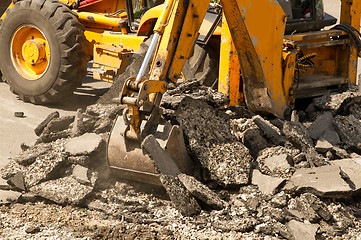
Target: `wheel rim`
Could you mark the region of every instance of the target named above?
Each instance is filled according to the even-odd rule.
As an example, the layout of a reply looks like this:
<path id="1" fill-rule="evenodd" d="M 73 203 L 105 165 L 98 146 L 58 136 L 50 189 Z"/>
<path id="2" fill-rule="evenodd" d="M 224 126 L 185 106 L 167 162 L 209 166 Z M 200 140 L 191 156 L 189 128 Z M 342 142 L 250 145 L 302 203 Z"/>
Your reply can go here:
<path id="1" fill-rule="evenodd" d="M 12 62 L 15 68 L 20 75 L 26 79 L 31 80 L 36 80 L 43 76 L 47 70 L 49 66 L 50 58 L 50 51 L 48 42 L 45 36 L 40 29 L 34 26 L 30 25 L 23 25 L 18 28 L 15 32 L 12 38 L 11 43 L 11 56 Z"/>

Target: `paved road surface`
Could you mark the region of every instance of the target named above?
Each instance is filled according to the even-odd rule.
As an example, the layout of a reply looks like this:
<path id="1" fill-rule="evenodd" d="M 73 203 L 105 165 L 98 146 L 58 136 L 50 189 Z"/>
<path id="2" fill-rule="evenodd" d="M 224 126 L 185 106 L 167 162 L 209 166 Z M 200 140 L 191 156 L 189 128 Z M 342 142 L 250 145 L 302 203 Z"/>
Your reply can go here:
<path id="1" fill-rule="evenodd" d="M 86 106 L 95 102 L 100 96 L 106 92 L 110 84 L 104 82 L 96 81 L 91 78 L 86 78 L 82 87 L 77 90 L 74 96 L 67 99 L 60 103 L 49 106 L 42 106 L 29 103 L 25 103 L 19 100 L 17 96 L 11 93 L 7 84 L 3 82 L 0 82 L 0 107 L 1 111 L 0 116 L 0 168 L 7 163 L 9 158 L 17 155 L 21 151 L 20 144 L 24 143 L 31 146 L 35 141 L 37 137 L 34 132 L 35 127 L 48 116 L 47 115 L 55 111 L 59 111 L 60 116 L 75 115 L 76 110 L 79 108 L 85 109 Z M 14 112 L 24 112 L 25 117 L 21 118 L 14 117 Z"/>

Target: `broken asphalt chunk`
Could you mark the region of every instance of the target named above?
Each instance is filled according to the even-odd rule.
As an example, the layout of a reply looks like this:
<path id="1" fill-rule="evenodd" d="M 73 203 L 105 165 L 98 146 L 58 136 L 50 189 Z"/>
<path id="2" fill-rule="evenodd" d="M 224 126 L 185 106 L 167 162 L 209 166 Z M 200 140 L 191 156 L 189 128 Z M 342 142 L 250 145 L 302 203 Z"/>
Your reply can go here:
<path id="1" fill-rule="evenodd" d="M 350 90 L 345 92 L 339 93 L 335 92 L 327 95 L 327 94 L 317 98 L 314 98 L 313 101 L 314 105 L 318 108 L 324 111 L 331 111 L 336 114 L 343 113 L 347 111 L 349 105 L 360 101 L 360 92 L 359 92 L 352 89 Z"/>
<path id="2" fill-rule="evenodd" d="M 294 240 L 311 240 L 316 239 L 316 233 L 319 228 L 319 225 L 317 224 L 313 224 L 300 222 L 295 220 L 292 220 L 286 224 L 289 230 L 292 235 Z"/>
<path id="3" fill-rule="evenodd" d="M 211 190 L 205 185 L 191 176 L 184 174 L 179 174 L 178 177 L 179 179 L 186 188 L 186 189 L 192 193 L 192 195 L 199 199 L 214 209 L 215 209 L 219 210 L 224 208 L 225 206 L 225 202 L 221 199 L 219 197 L 216 193 Z"/>
<path id="4" fill-rule="evenodd" d="M 27 190 L 26 189 L 24 179 L 23 173 L 21 172 L 17 172 L 16 174 L 9 178 L 7 182 L 12 186 L 14 190 L 23 191 Z"/>
<path id="5" fill-rule="evenodd" d="M 11 204 L 9 203 L 17 202 L 21 195 L 21 193 L 15 191 L 7 190 L 0 190 L 0 205 L 5 204 Z"/>
<path id="6" fill-rule="evenodd" d="M 290 200 L 288 204 L 288 208 L 286 212 L 288 215 L 300 221 L 304 221 L 305 220 L 314 223 L 319 222 L 321 218 L 326 221 L 332 220 L 332 216 L 327 207 L 326 204 L 321 201 L 318 197 L 313 194 L 309 193 L 305 193 L 300 195 L 300 196 Z"/>
<path id="7" fill-rule="evenodd" d="M 46 134 L 60 132 L 68 129 L 71 123 L 73 123 L 75 117 L 73 116 L 64 116 L 66 117 L 57 118 L 53 118 L 47 125 L 44 129 L 44 132 L 41 134 Z"/>
<path id="8" fill-rule="evenodd" d="M 311 138 L 316 140 L 320 138 L 326 131 L 333 130 L 333 121 L 334 119 L 332 113 L 328 111 L 317 117 L 315 121 L 312 123 L 308 129 L 309 133 Z"/>
<path id="9" fill-rule="evenodd" d="M 333 165 L 320 166 L 322 167 L 309 168 L 297 169 L 285 187 L 285 190 L 289 190 L 297 192 L 309 192 L 321 197 L 327 197 L 346 198 L 350 196 L 352 192 L 352 189 L 346 181 L 342 178 L 340 167 Z"/>
<path id="10" fill-rule="evenodd" d="M 287 154 L 281 154 L 279 155 L 275 155 L 264 160 L 264 164 L 270 171 L 274 171 L 276 169 L 281 169 L 285 170 L 286 169 L 290 169 L 293 164 L 293 160 L 291 156 Z"/>
<path id="11" fill-rule="evenodd" d="M 313 142 L 311 138 L 307 129 L 300 123 L 289 122 L 285 122 L 283 126 L 283 131 L 286 137 L 291 141 L 294 146 L 304 151 L 310 148 L 313 148 L 314 146 Z"/>
<path id="12" fill-rule="evenodd" d="M 72 175 L 79 183 L 84 184 L 89 184 L 91 183 L 88 176 L 89 169 L 80 165 L 75 165 L 72 171 Z"/>
<path id="13" fill-rule="evenodd" d="M 49 122 L 55 118 L 59 118 L 59 116 L 60 116 L 58 111 L 56 111 L 52 113 L 47 116 L 46 119 L 45 119 L 36 127 L 34 131 L 37 136 L 40 136 L 44 129 L 48 124 Z"/>
<path id="14" fill-rule="evenodd" d="M 331 150 L 333 149 L 333 145 L 326 140 L 322 139 L 319 140 L 318 139 L 315 147 L 315 150 L 319 153 L 326 153 L 326 152 Z"/>
<path id="15" fill-rule="evenodd" d="M 188 141 L 191 152 L 195 155 L 200 162 L 203 168 L 208 171 L 212 180 L 223 186 L 228 186 L 246 184 L 249 182 L 251 163 L 253 159 L 248 150 L 241 142 L 237 141 L 236 137 L 231 133 L 229 117 L 224 113 L 213 108 L 205 102 L 200 100 L 196 100 L 186 97 L 180 104 L 176 112 L 176 116 L 177 120 L 181 125 Z M 196 112 L 200 114 L 193 114 Z"/>
<path id="16" fill-rule="evenodd" d="M 190 216 L 195 215 L 200 213 L 201 209 L 198 203 L 194 197 L 192 195 L 184 186 L 180 180 L 176 177 L 175 177 L 168 175 L 164 175 L 160 174 L 160 180 L 163 186 L 166 190 L 175 208 L 180 211 L 181 214 L 185 216 Z"/>
<path id="17" fill-rule="evenodd" d="M 259 170 L 254 170 L 252 176 L 252 184 L 258 186 L 259 189 L 262 193 L 267 194 L 273 194 L 277 193 L 282 186 L 282 184 L 284 184 L 286 180 L 281 178 L 278 178 L 262 174 Z"/>
<path id="18" fill-rule="evenodd" d="M 155 137 L 153 135 L 149 135 L 143 140 L 142 144 L 142 148 L 146 149 L 145 150 L 150 156 L 153 160 L 159 170 L 162 174 L 169 175 L 176 177 L 180 172 L 179 168 L 178 167 L 168 152 L 163 149 L 157 141 Z"/>
<path id="19" fill-rule="evenodd" d="M 30 187 L 35 185 L 40 182 L 48 180 L 48 179 L 60 177 L 65 171 L 68 166 L 68 163 L 65 157 L 59 152 L 53 151 L 43 155 L 37 158 L 37 159 L 34 163 L 27 167 L 24 172 L 23 170 L 26 187 Z"/>
<path id="20" fill-rule="evenodd" d="M 352 115 L 346 116 L 340 116 L 340 115 L 335 117 L 334 122 L 335 127 L 343 143 L 344 143 L 349 147 L 356 148 L 359 143 L 361 143 L 361 124 L 360 120 L 359 120 Z"/>
<path id="21" fill-rule="evenodd" d="M 268 139 L 274 144 L 277 145 L 282 145 L 286 140 L 281 134 L 278 128 L 274 126 L 273 125 L 273 124 L 263 119 L 261 116 L 258 115 L 252 118 L 254 122 Z"/>
<path id="22" fill-rule="evenodd" d="M 61 205 L 70 204 L 78 205 L 83 203 L 85 199 L 92 191 L 93 187 L 86 185 L 81 184 L 71 176 L 61 178 L 44 182 L 29 189 L 31 192 L 36 194 L 44 198 L 52 201 L 57 203 Z"/>
<path id="23" fill-rule="evenodd" d="M 331 164 L 340 167 L 343 172 L 347 175 L 348 179 L 350 182 L 349 183 L 352 188 L 357 194 L 361 193 L 361 158 L 357 158 L 359 159 L 347 159 L 335 160 L 331 162 Z"/>
<path id="24" fill-rule="evenodd" d="M 98 135 L 94 133 L 87 133 L 81 136 L 69 139 L 65 144 L 65 151 L 69 153 L 69 154 L 73 156 L 90 154 L 97 151 L 101 148 L 103 141 L 103 139 Z"/>
<path id="25" fill-rule="evenodd" d="M 79 136 L 81 132 L 81 128 L 83 123 L 83 112 L 81 108 L 78 108 L 76 114 L 71 131 L 71 136 L 74 137 Z"/>
<path id="26" fill-rule="evenodd" d="M 340 138 L 338 134 L 335 130 L 326 130 L 326 131 L 321 137 L 322 140 L 326 140 L 327 141 L 333 145 L 339 145 L 341 143 Z"/>

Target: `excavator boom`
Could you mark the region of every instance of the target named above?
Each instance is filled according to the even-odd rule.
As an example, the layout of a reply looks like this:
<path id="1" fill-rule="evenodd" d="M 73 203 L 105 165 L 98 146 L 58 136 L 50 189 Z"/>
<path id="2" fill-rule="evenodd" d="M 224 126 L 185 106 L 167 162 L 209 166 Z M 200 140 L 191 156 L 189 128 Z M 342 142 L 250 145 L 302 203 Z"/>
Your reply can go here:
<path id="1" fill-rule="evenodd" d="M 198 32 L 208 8 L 210 1 L 206 0 L 167 0 L 164 5 L 163 11 L 155 27 L 153 39 L 138 76 L 127 80 L 119 97 L 114 101 L 129 105 L 122 117 L 118 117 L 109 141 L 108 157 L 111 168 L 121 172 L 122 176 L 134 176 L 145 162 L 151 166 L 139 171 L 157 178 L 158 170 L 163 169 L 174 160 L 175 164 L 183 171 L 189 170 L 190 160 L 185 150 L 184 142 L 178 137 L 182 135 L 180 128 L 174 129 L 167 125 L 161 115 L 159 106 L 162 96 L 167 89 L 168 83 L 175 82 L 180 79 L 182 69 L 198 38 Z M 284 118 L 291 112 L 295 99 L 294 95 L 295 83 L 295 71 L 306 73 L 312 66 L 304 66 L 302 61 L 311 59 L 320 52 L 321 57 L 326 53 L 339 50 L 345 43 L 349 45 L 351 57 L 355 54 L 355 50 L 344 32 L 337 30 L 317 32 L 308 35 L 299 34 L 295 37 L 306 52 L 314 51 L 303 56 L 301 50 L 293 40 L 284 36 L 287 19 L 286 15 L 278 1 L 260 0 L 220 0 L 223 11 L 223 22 L 222 31 L 235 51 L 229 50 L 225 52 L 237 60 L 238 68 L 228 70 L 229 74 L 242 74 L 238 78 L 238 85 L 242 90 L 245 102 L 248 108 L 255 113 L 272 114 L 280 118 Z M 154 57 L 150 67 L 150 78 L 144 78 L 145 70 L 154 52 Z M 317 80 L 314 84 L 322 86 L 330 86 L 323 81 L 322 75 L 317 75 L 321 81 Z M 323 64 L 330 61 L 327 56 L 317 60 Z M 163 137 L 158 132 L 160 125 L 164 129 L 173 129 L 166 131 L 162 131 Z M 352 16 L 360 19 L 359 9 Z M 174 145 L 178 140 L 177 147 L 171 149 L 167 144 Z M 145 148 L 148 155 L 140 157 Z M 334 41 L 332 36 L 339 36 L 340 40 Z M 150 144 L 149 135 L 154 135 Z M 231 77 L 232 81 L 236 82 L 237 78 Z M 359 1 L 355 1 L 355 5 L 359 6 Z M 339 83 L 344 83 L 347 78 L 337 78 L 346 79 Z M 222 56 L 221 48 L 221 59 L 228 56 Z M 155 140 L 157 135 L 160 141 Z M 224 39 L 222 35 L 222 47 Z M 241 78 L 243 85 L 239 83 Z"/>

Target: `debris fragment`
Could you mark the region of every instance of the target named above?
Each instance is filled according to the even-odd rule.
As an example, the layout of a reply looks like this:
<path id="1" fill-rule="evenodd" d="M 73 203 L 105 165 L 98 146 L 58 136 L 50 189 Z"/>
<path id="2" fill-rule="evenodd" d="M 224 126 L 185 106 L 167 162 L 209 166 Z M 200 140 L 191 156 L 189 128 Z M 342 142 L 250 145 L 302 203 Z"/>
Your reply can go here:
<path id="1" fill-rule="evenodd" d="M 289 182 L 286 184 L 285 189 L 287 189 L 298 192 L 310 192 L 318 196 L 325 197 L 331 197 L 346 198 L 350 196 L 352 192 L 352 189 L 346 181 L 342 178 L 341 171 L 340 167 L 333 165 L 328 165 L 309 169 L 305 168 L 301 169 L 297 169 L 295 173 L 292 176 Z"/>
<path id="2" fill-rule="evenodd" d="M 292 220 L 286 224 L 293 237 L 293 239 L 298 240 L 305 240 L 305 239 L 309 240 L 316 239 L 316 233 L 319 228 L 319 225 L 317 224 L 312 224 L 300 222 L 295 220 Z"/>
<path id="3" fill-rule="evenodd" d="M 17 202 L 21 195 L 22 194 L 16 191 L 8 190 L 0 190 L 0 205 L 13 203 L 16 202 Z"/>
<path id="4" fill-rule="evenodd" d="M 48 124 L 49 122 L 55 118 L 59 118 L 60 115 L 58 111 L 56 111 L 50 114 L 36 127 L 34 131 L 37 136 L 40 136 L 44 129 Z"/>
<path id="5" fill-rule="evenodd" d="M 162 184 L 166 190 L 170 198 L 176 209 L 180 211 L 182 215 L 187 216 L 191 216 L 199 213 L 201 209 L 195 198 L 192 195 L 184 186 L 178 178 L 168 175 L 161 175 L 160 180 Z"/>
<path id="6" fill-rule="evenodd" d="M 65 143 L 64 147 L 66 152 L 73 156 L 82 155 L 89 155 L 94 152 L 98 151 L 102 147 L 103 141 L 103 139 L 98 135 L 94 133 L 87 133 L 83 135 L 78 137 L 72 138 Z"/>
<path id="7" fill-rule="evenodd" d="M 57 203 L 61 205 L 70 204 L 79 205 L 83 203 L 88 195 L 93 191 L 93 187 L 86 185 L 81 184 L 76 180 L 70 176 L 68 177 L 60 178 L 53 180 L 47 181 L 39 184 L 29 189 L 31 192 L 36 194 L 44 198 L 52 201 Z"/>
<path id="8" fill-rule="evenodd" d="M 74 217 L 73 212 L 80 210 L 81 214 L 77 216 L 83 224 L 86 217 L 102 216 L 102 224 L 89 222 L 89 231 L 93 231 L 93 238 L 123 236 L 154 237 L 195 239 L 205 237 L 241 239 L 270 238 L 302 239 L 306 237 L 328 239 L 342 237 L 351 239 L 359 236 L 359 219 L 361 206 L 357 200 L 361 193 L 361 185 L 359 177 L 361 160 L 357 126 L 361 123 L 360 105 L 352 94 L 342 94 L 337 97 L 346 96 L 347 101 L 341 100 L 337 103 L 316 100 L 305 109 L 293 111 L 291 121 L 272 119 L 235 108 L 224 108 L 228 98 L 194 82 L 170 88 L 162 104 L 166 118 L 184 130 L 185 143 L 190 157 L 197 163 L 191 175 L 180 174 L 159 168 L 163 187 L 151 187 L 111 178 L 105 159 L 105 142 L 114 119 L 125 106 L 95 104 L 78 113 L 77 117 L 60 117 L 55 112 L 39 132 L 40 137 L 35 145 L 23 147 L 21 153 L 10 161 L 9 165 L 1 169 L 0 190 L 7 191 L 16 190 L 14 197 L 1 203 L 4 210 L 17 207 L 26 218 L 31 212 L 22 209 L 40 206 L 45 199 L 66 206 L 57 211 L 73 211 L 67 218 L 55 220 L 59 226 Z M 165 151 L 150 141 L 153 137 L 149 135 L 143 145 L 144 151 L 158 160 Z M 24 224 L 22 234 L 47 234 L 49 230 L 45 226 Z M 170 157 L 163 158 L 163 166 L 169 165 Z M 57 205 L 47 203 L 46 207 L 35 212 L 43 212 L 48 207 Z M 71 237 L 84 236 L 75 231 Z M 73 205 L 87 208 L 74 210 Z"/>
<path id="9" fill-rule="evenodd" d="M 23 118 L 24 116 L 24 112 L 14 112 L 14 116 L 18 118 Z"/>
<path id="10" fill-rule="evenodd" d="M 282 186 L 283 182 L 284 184 L 286 180 L 284 179 L 268 176 L 261 173 L 260 172 L 259 170 L 254 170 L 252 176 L 252 184 L 257 185 L 260 191 L 265 194 L 273 194 L 277 193 Z"/>
<path id="11" fill-rule="evenodd" d="M 349 182 L 348 182 L 351 188 L 357 193 L 361 191 L 361 159 L 359 158 L 357 159 L 347 159 L 335 160 L 331 162 L 332 165 L 339 166 L 341 169 L 347 176 Z"/>
<path id="12" fill-rule="evenodd" d="M 196 100 L 186 97 L 180 104 L 176 112 L 177 120 L 181 125 L 186 136 L 189 141 L 189 146 L 192 152 L 197 156 L 203 168 L 209 171 L 211 179 L 224 186 L 246 184 L 249 182 L 250 170 L 250 164 L 253 159 L 247 148 L 232 135 L 230 129 L 230 123 L 227 116 L 223 113 L 214 109 L 206 103 L 200 100 Z M 202 114 L 193 114 L 197 112 Z"/>
<path id="13" fill-rule="evenodd" d="M 309 133 L 311 138 L 316 140 L 318 139 L 325 134 L 326 131 L 330 131 L 334 130 L 333 125 L 333 120 L 334 120 L 333 116 L 331 112 L 328 111 L 324 113 L 316 118 L 316 119 L 311 125 L 308 129 Z"/>
<path id="14" fill-rule="evenodd" d="M 211 190 L 206 186 L 197 180 L 193 177 L 185 174 L 179 174 L 178 177 L 179 179 L 186 188 L 187 190 L 191 192 L 193 196 L 199 199 L 214 209 L 218 210 L 223 209 L 226 205 L 224 201 L 219 198 L 218 195 Z"/>

